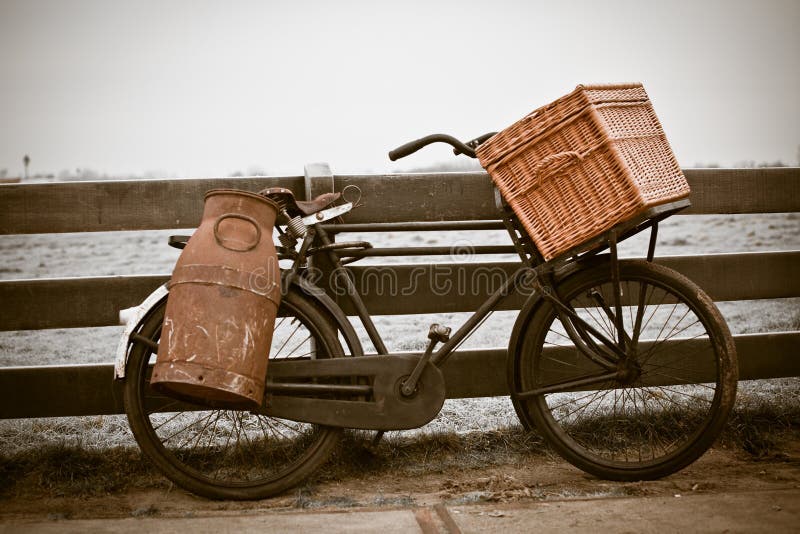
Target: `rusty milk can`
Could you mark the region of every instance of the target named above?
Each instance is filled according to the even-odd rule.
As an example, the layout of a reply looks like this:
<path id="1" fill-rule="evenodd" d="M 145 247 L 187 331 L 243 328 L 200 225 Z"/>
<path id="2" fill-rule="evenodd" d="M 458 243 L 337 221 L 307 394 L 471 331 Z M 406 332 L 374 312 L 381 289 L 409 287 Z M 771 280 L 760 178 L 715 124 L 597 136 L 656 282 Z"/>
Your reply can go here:
<path id="1" fill-rule="evenodd" d="M 150 382 L 156 389 L 178 397 L 201 401 L 216 406 L 247 408 L 261 406 L 274 323 L 280 301 L 280 270 L 272 237 L 277 210 L 275 203 L 257 194 L 229 189 L 218 189 L 207 192 L 202 221 L 182 252 L 169 283 L 169 293 L 157 359 Z"/>

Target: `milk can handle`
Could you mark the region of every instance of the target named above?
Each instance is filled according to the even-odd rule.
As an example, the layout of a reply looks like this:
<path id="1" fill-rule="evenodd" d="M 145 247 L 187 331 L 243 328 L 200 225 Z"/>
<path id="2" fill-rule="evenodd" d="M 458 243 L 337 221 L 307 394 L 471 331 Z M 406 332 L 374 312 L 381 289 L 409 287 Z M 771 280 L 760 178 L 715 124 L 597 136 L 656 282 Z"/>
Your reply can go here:
<path id="1" fill-rule="evenodd" d="M 241 252 L 246 252 L 251 250 L 257 246 L 261 239 L 261 230 L 255 219 L 246 215 L 235 213 L 227 213 L 220 216 L 215 222 L 213 230 L 216 242 L 222 247 L 232 251 Z M 229 218 L 243 220 L 253 225 L 256 231 L 256 236 L 254 241 L 250 244 L 244 244 L 245 248 L 235 248 L 225 244 L 223 237 L 219 235 L 219 226 L 222 221 Z"/>

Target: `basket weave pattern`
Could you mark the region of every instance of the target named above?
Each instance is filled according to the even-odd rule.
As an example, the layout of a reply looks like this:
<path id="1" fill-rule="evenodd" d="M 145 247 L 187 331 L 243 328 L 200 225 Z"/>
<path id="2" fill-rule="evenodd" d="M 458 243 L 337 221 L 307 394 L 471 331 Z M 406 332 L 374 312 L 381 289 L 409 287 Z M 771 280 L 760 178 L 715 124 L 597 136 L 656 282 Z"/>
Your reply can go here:
<path id="1" fill-rule="evenodd" d="M 548 105 L 538 109 L 478 147 L 477 156 L 545 258 L 549 259 L 656 205 L 686 197 L 689 193 L 689 187 L 672 152 L 646 93 L 640 84 L 578 86 L 575 91 Z"/>

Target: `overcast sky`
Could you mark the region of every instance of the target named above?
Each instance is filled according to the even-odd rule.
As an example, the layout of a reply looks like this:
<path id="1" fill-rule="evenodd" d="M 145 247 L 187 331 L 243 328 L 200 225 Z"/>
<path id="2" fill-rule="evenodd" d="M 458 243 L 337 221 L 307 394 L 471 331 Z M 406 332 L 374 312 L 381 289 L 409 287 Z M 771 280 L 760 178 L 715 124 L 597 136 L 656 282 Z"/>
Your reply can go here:
<path id="1" fill-rule="evenodd" d="M 530 111 L 572 90 L 579 83 L 643 81 L 681 165 L 712 162 L 728 167 L 744 160 L 798 162 L 800 143 L 800 1 L 505 1 L 295 1 L 275 2 L 125 1 L 62 1 L 0 0 L 0 169 L 20 176 L 23 154 L 31 156 L 31 172 L 44 173 L 85 168 L 112 175 L 132 174 L 171 177 L 219 176 L 234 173 L 302 174 L 305 162 L 328 161 L 335 173 L 392 171 L 401 165 L 387 160 L 386 151 L 403 142 L 429 133 L 446 132 L 464 138 L 503 128 Z M 446 148 L 429 149 L 401 163 L 405 166 L 418 166 L 455 157 Z"/>

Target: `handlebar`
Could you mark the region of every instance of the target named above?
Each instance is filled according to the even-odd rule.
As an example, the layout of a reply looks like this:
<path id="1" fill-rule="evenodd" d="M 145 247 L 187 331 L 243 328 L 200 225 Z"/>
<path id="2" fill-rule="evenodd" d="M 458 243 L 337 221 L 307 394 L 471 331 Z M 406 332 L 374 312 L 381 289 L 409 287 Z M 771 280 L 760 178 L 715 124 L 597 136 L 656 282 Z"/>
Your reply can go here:
<path id="1" fill-rule="evenodd" d="M 492 132 L 483 135 L 468 142 L 464 143 L 452 136 L 444 134 L 433 134 L 407 143 L 389 152 L 389 157 L 392 162 L 411 154 L 432 143 L 441 142 L 449 144 L 453 146 L 455 155 L 463 154 L 476 159 L 475 148 L 496 133 Z"/>
<path id="2" fill-rule="evenodd" d="M 474 150 L 478 146 L 484 142 L 498 133 L 499 132 L 489 132 L 480 136 L 465 143 L 466 145 Z M 458 148 L 453 148 L 453 154 L 458 155 L 462 153 Z"/>
<path id="3" fill-rule="evenodd" d="M 441 142 L 449 144 L 464 154 L 474 158 L 475 156 L 474 150 L 454 137 L 444 134 L 433 134 L 407 143 L 389 152 L 389 157 L 392 162 L 411 154 L 432 143 Z"/>

